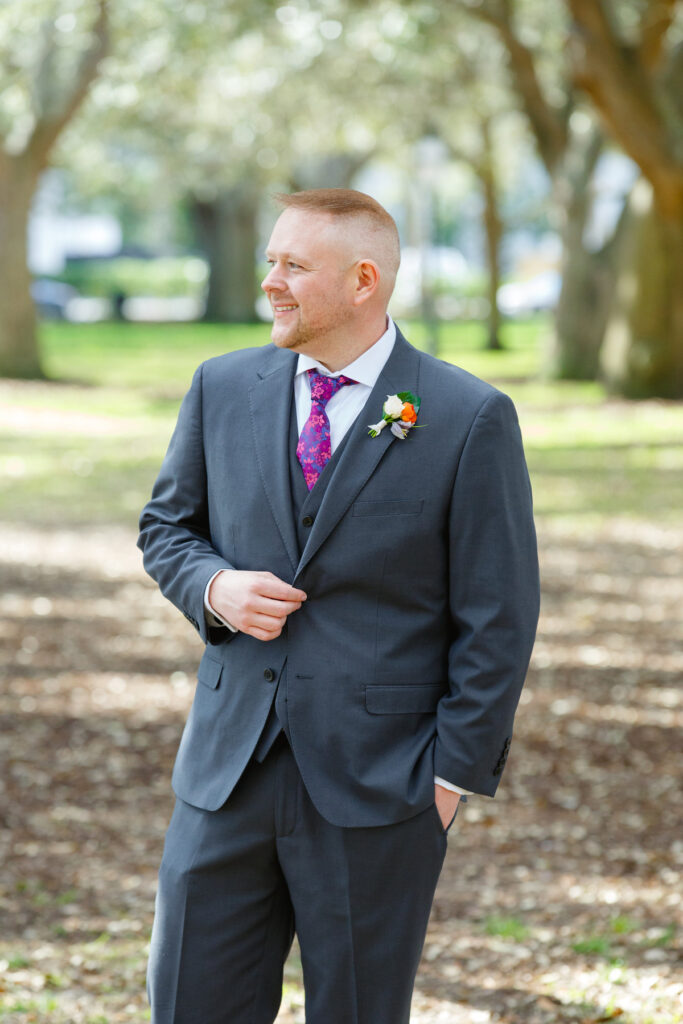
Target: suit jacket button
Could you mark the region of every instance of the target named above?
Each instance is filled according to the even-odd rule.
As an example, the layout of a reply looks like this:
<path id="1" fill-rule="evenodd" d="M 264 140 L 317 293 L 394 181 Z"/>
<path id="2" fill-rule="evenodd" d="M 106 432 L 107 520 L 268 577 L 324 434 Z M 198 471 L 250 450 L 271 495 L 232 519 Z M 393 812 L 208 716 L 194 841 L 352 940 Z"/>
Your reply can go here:
<path id="1" fill-rule="evenodd" d="M 313 525 L 314 521 L 314 517 L 310 515 L 305 515 L 302 520 L 302 525 L 305 527 L 309 527 Z"/>
<path id="2" fill-rule="evenodd" d="M 272 682 L 275 678 L 275 672 L 270 668 L 266 668 L 264 671 L 264 677 L 267 681 Z"/>

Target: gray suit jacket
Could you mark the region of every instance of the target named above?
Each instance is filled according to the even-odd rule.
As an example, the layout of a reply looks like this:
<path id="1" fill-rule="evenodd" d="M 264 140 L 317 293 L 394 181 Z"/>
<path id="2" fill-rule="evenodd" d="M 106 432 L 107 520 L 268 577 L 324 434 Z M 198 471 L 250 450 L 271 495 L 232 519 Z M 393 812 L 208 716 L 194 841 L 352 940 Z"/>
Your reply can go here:
<path id="1" fill-rule="evenodd" d="M 433 774 L 481 794 L 494 795 L 507 756 L 516 708 L 533 644 L 539 604 L 539 580 L 530 488 L 514 406 L 505 395 L 462 370 L 417 351 L 398 333 L 394 349 L 340 455 L 302 553 L 298 549 L 289 482 L 287 444 L 296 355 L 272 346 L 227 354 L 200 365 L 183 406 L 151 500 L 142 512 L 140 541 L 145 567 L 207 642 L 192 708 L 182 739 L 173 775 L 174 790 L 185 801 L 212 811 L 226 800 L 252 754 L 272 704 L 274 688 L 286 665 L 288 723 L 294 755 L 311 798 L 325 819 L 339 826 L 371 826 L 400 821 L 426 808 L 434 800 Z M 307 592 L 308 600 L 290 616 L 281 636 L 269 642 L 206 627 L 203 606 L 205 586 L 217 569 L 267 570 Z M 403 441 L 386 429 L 373 440 L 367 425 L 378 420 L 387 395 L 410 389 L 422 398 L 418 424 Z"/>

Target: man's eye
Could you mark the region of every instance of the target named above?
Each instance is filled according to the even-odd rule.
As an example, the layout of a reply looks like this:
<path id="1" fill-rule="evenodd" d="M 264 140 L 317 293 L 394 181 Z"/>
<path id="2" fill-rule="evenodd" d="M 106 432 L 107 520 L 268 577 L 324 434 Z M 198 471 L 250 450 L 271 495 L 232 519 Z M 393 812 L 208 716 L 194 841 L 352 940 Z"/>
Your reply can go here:
<path id="1" fill-rule="evenodd" d="M 301 269 L 300 265 L 299 265 L 292 261 L 288 261 L 288 266 L 292 269 Z"/>

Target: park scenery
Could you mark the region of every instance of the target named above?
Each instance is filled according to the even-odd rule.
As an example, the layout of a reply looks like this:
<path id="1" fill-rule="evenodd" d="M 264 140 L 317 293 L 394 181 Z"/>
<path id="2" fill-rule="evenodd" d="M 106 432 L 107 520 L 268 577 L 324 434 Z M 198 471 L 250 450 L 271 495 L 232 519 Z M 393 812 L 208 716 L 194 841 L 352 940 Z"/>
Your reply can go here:
<path id="1" fill-rule="evenodd" d="M 0 1024 L 115 1024 L 148 1020 L 145 973 L 159 861 L 172 806 L 170 770 L 193 694 L 202 647 L 195 631 L 144 575 L 136 542 L 138 515 L 149 494 L 195 366 L 220 353 L 269 343 L 269 325 L 258 287 L 278 192 L 317 187 L 353 187 L 374 195 L 396 217 L 404 261 L 390 311 L 410 342 L 485 379 L 512 396 L 518 411 L 533 488 L 543 592 L 539 630 L 503 780 L 495 800 L 472 796 L 453 825 L 416 984 L 410 1024 L 682 1024 L 683 790 L 681 764 L 683 641 L 683 4 L 674 0 L 463 0 L 459 3 L 309 0 L 25 0 L 0 7 Z M 279 1024 L 304 1024 L 302 968 L 296 943 L 287 962 Z"/>

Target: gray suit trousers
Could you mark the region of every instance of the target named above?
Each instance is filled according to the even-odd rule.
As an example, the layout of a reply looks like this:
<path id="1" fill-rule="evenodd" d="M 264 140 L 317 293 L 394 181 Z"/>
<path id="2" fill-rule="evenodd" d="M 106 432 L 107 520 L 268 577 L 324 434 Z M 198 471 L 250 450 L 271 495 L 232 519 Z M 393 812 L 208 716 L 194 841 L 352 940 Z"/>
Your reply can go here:
<path id="1" fill-rule="evenodd" d="M 448 840 L 435 805 L 400 823 L 376 827 L 341 828 L 330 824 L 316 810 L 307 793 L 286 738 L 281 733 L 262 764 L 253 759 L 226 803 L 218 811 L 205 811 L 178 800 L 171 820 L 161 865 L 148 977 L 153 1024 L 273 1024 L 281 1001 L 283 966 L 296 931 L 300 943 L 305 986 L 307 1024 L 408 1024 L 412 991 L 436 886 Z"/>

